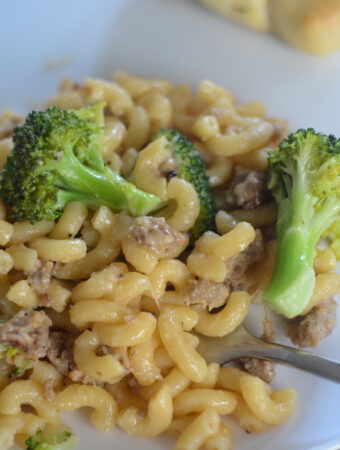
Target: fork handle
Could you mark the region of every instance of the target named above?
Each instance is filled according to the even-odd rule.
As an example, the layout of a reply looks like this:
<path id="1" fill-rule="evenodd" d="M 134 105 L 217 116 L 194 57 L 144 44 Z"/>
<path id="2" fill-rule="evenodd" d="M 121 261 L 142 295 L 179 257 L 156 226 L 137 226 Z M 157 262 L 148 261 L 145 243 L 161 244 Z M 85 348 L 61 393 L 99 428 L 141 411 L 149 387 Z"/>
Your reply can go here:
<path id="1" fill-rule="evenodd" d="M 240 356 L 245 356 L 254 357 L 262 359 L 270 360 L 305 371 L 324 378 L 335 382 L 340 383 L 340 362 L 324 357 L 322 357 L 306 351 L 278 344 L 273 344 L 262 341 L 259 341 L 259 345 L 242 350 Z"/>

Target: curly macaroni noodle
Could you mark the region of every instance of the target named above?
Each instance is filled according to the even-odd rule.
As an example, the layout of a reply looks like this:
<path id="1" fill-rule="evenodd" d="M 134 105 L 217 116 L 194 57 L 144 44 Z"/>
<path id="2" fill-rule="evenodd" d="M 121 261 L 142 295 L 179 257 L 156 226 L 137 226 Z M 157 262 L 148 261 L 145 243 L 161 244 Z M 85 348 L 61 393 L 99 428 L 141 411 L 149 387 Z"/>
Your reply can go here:
<path id="1" fill-rule="evenodd" d="M 45 361 L 37 361 L 32 368 L 32 372 L 29 379 L 37 382 L 45 386 L 47 382 L 55 390 L 61 388 L 63 381 L 63 375 L 51 364 Z M 52 396 L 55 397 L 55 392 L 53 392 Z M 52 400 L 49 397 L 48 400 Z M 46 397 L 46 391 L 45 394 Z"/>
<path id="2" fill-rule="evenodd" d="M 207 372 L 207 365 L 205 361 L 186 338 L 187 332 L 195 326 L 198 320 L 198 314 L 190 308 L 184 307 L 176 307 L 174 308 L 167 306 L 161 312 L 158 322 L 159 333 L 163 344 L 170 356 L 186 376 L 193 381 L 200 382 L 205 379 Z"/>
<path id="3" fill-rule="evenodd" d="M 208 389 L 192 389 L 178 395 L 174 401 L 174 416 L 181 416 L 193 413 L 201 412 L 210 407 L 212 407 L 220 414 L 230 414 L 234 409 L 236 405 L 236 400 L 233 394 L 227 391 Z"/>
<path id="4" fill-rule="evenodd" d="M 71 297 L 73 302 L 88 299 L 94 299 L 99 298 L 112 293 L 117 283 L 119 277 L 121 277 L 128 269 L 124 264 L 120 263 L 112 263 L 106 267 L 102 270 L 91 274 L 90 278 L 85 281 L 80 282 L 72 291 Z"/>
<path id="5" fill-rule="evenodd" d="M 243 397 L 249 408 L 255 415 L 266 423 L 273 424 L 279 424 L 285 422 L 291 415 L 294 412 L 296 404 L 296 394 L 294 390 L 290 388 L 286 388 L 269 394 L 266 389 L 262 380 L 249 374 L 240 378 L 240 386 Z"/>
<path id="6" fill-rule="evenodd" d="M 131 98 L 127 91 L 116 83 L 109 83 L 102 80 L 93 79 L 87 78 L 85 81 L 85 86 L 89 91 L 89 102 L 93 103 L 98 102 L 105 102 L 108 106 L 111 112 L 115 115 L 119 116 L 129 111 L 133 107 L 133 103 Z"/>
<path id="7" fill-rule="evenodd" d="M 217 434 L 220 426 L 220 417 L 216 410 L 212 408 L 208 408 L 203 412 L 186 427 L 180 436 L 173 450 L 197 450 L 211 437 Z"/>
<path id="8" fill-rule="evenodd" d="M 149 276 L 149 278 L 152 287 L 152 291 L 156 296 L 158 298 L 162 297 L 166 290 L 167 284 L 171 284 L 177 291 L 182 292 L 190 277 L 190 275 L 185 264 L 178 260 L 168 259 L 159 262 Z"/>
<path id="9" fill-rule="evenodd" d="M 71 306 L 69 311 L 71 322 L 80 329 L 88 327 L 93 322 L 99 323 L 120 324 L 124 322 L 126 316 L 130 315 L 134 312 L 130 308 L 107 300 L 101 300 L 93 299 L 91 300 L 83 300 Z"/>
<path id="10" fill-rule="evenodd" d="M 180 231 L 187 231 L 191 229 L 195 223 L 199 213 L 200 206 L 197 192 L 195 190 L 192 184 L 182 179 L 176 178 L 172 178 L 168 184 L 167 189 L 167 199 L 176 201 L 176 208 L 172 215 L 167 220 L 170 225 Z"/>
<path id="11" fill-rule="evenodd" d="M 115 156 L 119 156 L 115 152 L 119 150 L 123 142 L 124 138 L 126 134 L 126 128 L 123 122 L 115 117 L 108 117 L 105 123 L 105 127 L 103 132 L 101 141 L 102 147 L 102 155 L 104 160 L 109 163 Z"/>
<path id="12" fill-rule="evenodd" d="M 137 102 L 141 106 L 145 109 L 148 115 L 150 122 L 150 132 L 151 136 L 156 133 L 159 129 L 168 127 L 171 125 L 172 115 L 172 106 L 170 100 L 165 96 L 155 92 L 149 92 L 140 97 Z"/>
<path id="13" fill-rule="evenodd" d="M 161 371 L 157 365 L 154 359 L 154 353 L 157 348 L 161 346 L 160 338 L 156 329 L 155 331 L 149 340 L 143 343 L 133 346 L 129 351 L 129 357 L 131 365 L 131 371 L 140 385 L 143 386 L 148 386 L 154 383 L 162 378 Z"/>
<path id="14" fill-rule="evenodd" d="M 64 279 L 82 279 L 88 277 L 92 273 L 101 269 L 114 260 L 118 256 L 120 249 L 120 244 L 113 232 L 113 229 L 115 225 L 115 216 L 105 207 L 101 207 L 93 218 L 92 221 L 94 227 L 102 234 L 95 248 L 90 251 L 81 259 L 77 261 L 67 263 L 62 266 L 56 268 L 54 273 L 57 278 Z M 101 221 L 104 223 L 101 225 Z"/>
<path id="15" fill-rule="evenodd" d="M 249 408 L 243 397 L 240 395 L 235 393 L 237 400 L 237 404 L 233 414 L 237 419 L 241 428 L 245 430 L 246 432 L 260 434 L 268 431 L 274 426 L 264 422 L 255 415 L 253 413 Z"/>
<path id="16" fill-rule="evenodd" d="M 308 313 L 313 307 L 317 305 L 323 300 L 331 296 L 332 295 L 340 293 L 340 275 L 336 273 L 321 273 L 316 276 L 315 280 L 315 284 L 312 296 L 308 304 L 302 312 L 303 315 Z"/>
<path id="17" fill-rule="evenodd" d="M 95 323 L 94 330 L 98 337 L 100 342 L 111 347 L 126 346 L 132 346 L 144 343 L 151 337 L 156 327 L 157 321 L 152 314 L 145 312 L 141 312 L 134 316 L 126 316 L 126 323 L 119 325 L 108 325 L 99 323 Z"/>
<path id="18" fill-rule="evenodd" d="M 99 387 L 73 384 L 59 393 L 56 399 L 56 403 L 61 410 L 70 411 L 84 407 L 91 407 L 95 410 L 91 414 L 90 418 L 92 423 L 99 431 L 108 432 L 115 426 L 117 415 L 117 406 L 111 395 L 103 389 Z"/>
<path id="19" fill-rule="evenodd" d="M 36 308 L 38 305 L 38 298 L 36 294 L 30 286 L 26 280 L 21 280 L 11 286 L 7 293 L 7 299 L 14 303 L 20 307 L 27 309 L 32 308 Z"/>
<path id="20" fill-rule="evenodd" d="M 128 114 L 129 122 L 126 134 L 123 141 L 126 148 L 132 147 L 138 149 L 140 149 L 147 141 L 150 130 L 150 121 L 147 113 L 145 109 L 141 106 L 136 105 L 132 107 Z"/>
<path id="21" fill-rule="evenodd" d="M 147 387 L 144 386 L 139 388 L 139 392 L 142 397 L 146 399 L 150 399 L 150 397 L 160 389 L 164 385 L 168 386 L 172 399 L 185 390 L 190 386 L 190 379 L 184 375 L 178 367 L 174 367 L 163 380 L 157 382 Z"/>
<path id="22" fill-rule="evenodd" d="M 95 333 L 89 330 L 85 330 L 82 334 L 78 336 L 74 343 L 73 349 L 75 362 L 81 371 L 95 380 L 103 382 L 112 383 L 116 382 L 125 372 L 125 371 L 121 364 L 112 355 L 96 356 L 96 350 L 99 345 L 99 341 Z"/>
<path id="23" fill-rule="evenodd" d="M 19 380 L 11 383 L 2 390 L 0 394 L 0 414 L 16 415 L 20 413 L 22 405 L 29 405 L 33 407 L 39 416 L 47 422 L 54 424 L 58 424 L 60 421 L 60 415 L 55 403 L 47 401 L 44 396 L 43 387 L 38 382 L 31 380 Z"/>
<path id="24" fill-rule="evenodd" d="M 130 435 L 144 437 L 161 435 L 170 425 L 172 420 L 173 410 L 172 399 L 170 395 L 169 389 L 167 386 L 163 386 L 160 390 L 151 397 L 148 404 L 147 415 L 141 418 L 139 411 L 135 408 L 129 408 L 121 412 L 118 418 L 118 424 L 120 428 Z"/>
<path id="25" fill-rule="evenodd" d="M 167 147 L 167 142 L 165 137 L 161 137 L 150 144 L 140 152 L 136 164 L 134 173 L 135 177 L 136 186 L 145 191 L 156 195 L 163 200 L 167 200 L 167 182 L 165 177 L 161 176 L 160 169 L 161 164 L 171 157 L 170 151 Z"/>
<path id="26" fill-rule="evenodd" d="M 251 300 L 250 296 L 244 291 L 237 291 L 232 294 L 223 310 L 215 314 L 209 314 L 206 310 L 196 309 L 199 315 L 198 321 L 195 327 L 196 331 L 204 335 L 214 337 L 223 337 L 235 330 L 243 321 L 247 314 Z"/>

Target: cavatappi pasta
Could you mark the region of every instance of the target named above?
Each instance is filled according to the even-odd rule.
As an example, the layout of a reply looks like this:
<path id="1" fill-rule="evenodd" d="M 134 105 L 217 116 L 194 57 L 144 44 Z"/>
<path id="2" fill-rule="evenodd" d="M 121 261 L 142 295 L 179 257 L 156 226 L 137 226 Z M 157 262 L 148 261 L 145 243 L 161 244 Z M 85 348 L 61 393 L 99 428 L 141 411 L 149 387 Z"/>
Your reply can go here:
<path id="1" fill-rule="evenodd" d="M 225 417 L 234 416 L 246 432 L 261 433 L 285 422 L 294 412 L 296 401 L 295 389 L 285 387 L 276 391 L 260 378 L 237 368 L 208 364 L 197 350 L 199 339 L 192 331 L 215 337 L 228 335 L 244 320 L 252 302 L 258 303 L 272 270 L 275 244 L 271 228 L 276 219 L 275 205 L 268 197 L 254 206 L 244 208 L 235 196 L 248 197 L 250 192 L 240 192 L 247 172 L 261 173 L 266 166 L 266 155 L 286 134 L 286 125 L 281 121 L 267 118 L 263 105 L 259 101 L 239 106 L 230 92 L 209 81 L 203 81 L 195 92 L 183 84 L 174 87 L 168 81 L 160 79 L 148 80 L 119 71 L 112 82 L 89 78 L 80 86 L 67 79 L 61 83 L 60 92 L 48 101 L 48 105 L 56 105 L 62 108 L 79 108 L 93 102 L 105 102 L 105 128 L 102 135 L 102 155 L 107 164 L 143 189 L 173 203 L 175 208 L 164 218 L 133 218 L 124 213 L 114 214 L 104 205 L 93 214 L 80 202 L 69 204 L 58 222 L 12 223 L 5 205 L 0 200 L 0 311 L 4 318 L 22 314 L 12 326 L 17 330 L 26 326 L 25 332 L 36 340 L 31 347 L 12 355 L 9 349 L 0 361 L 0 449 L 8 449 L 19 435 L 26 437 L 50 424 L 59 425 L 61 412 L 91 407 L 90 421 L 99 431 L 110 432 L 116 425 L 130 435 L 148 437 L 169 433 L 177 437 L 175 450 L 227 450 L 233 448 L 232 435 Z M 200 207 L 198 195 L 190 183 L 177 177 L 167 178 L 161 169 L 172 159 L 164 137 L 150 141 L 155 132 L 164 127 L 175 127 L 192 140 L 207 166 L 206 172 L 214 192 L 217 208 L 215 231 L 208 231 L 195 242 L 189 242 L 189 231 L 197 218 Z M 331 250 L 317 251 L 314 264 L 317 275 L 314 294 L 304 314 L 308 313 L 329 296 L 340 291 L 340 276 L 334 273 L 335 257 Z M 0 160 L 2 167 L 11 149 L 11 130 L 21 119 L 8 113 L 0 117 Z M 238 190 L 229 191 L 236 174 L 242 175 Z M 21 408 L 30 405 L 30 413 Z"/>

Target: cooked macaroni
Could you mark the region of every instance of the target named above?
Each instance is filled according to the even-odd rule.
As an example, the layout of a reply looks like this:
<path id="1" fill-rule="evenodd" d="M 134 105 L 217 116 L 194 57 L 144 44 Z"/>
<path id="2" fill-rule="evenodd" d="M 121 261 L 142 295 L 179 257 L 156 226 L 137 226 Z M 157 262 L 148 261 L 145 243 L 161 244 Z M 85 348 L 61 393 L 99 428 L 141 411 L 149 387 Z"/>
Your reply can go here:
<path id="1" fill-rule="evenodd" d="M 277 122 L 267 118 L 263 105 L 259 102 L 237 105 L 231 93 L 210 81 L 202 81 L 195 94 L 187 85 L 173 86 L 165 80 L 149 80 L 119 72 L 113 82 L 87 78 L 83 87 L 67 80 L 62 83 L 60 93 L 47 102 L 62 108 L 78 108 L 96 102 L 105 102 L 105 125 L 101 140 L 103 160 L 113 169 L 119 171 L 139 188 L 155 195 L 174 206 L 159 217 L 136 219 L 125 213 L 115 214 L 103 205 L 93 214 L 80 201 L 68 204 L 58 222 L 14 223 L 8 218 L 6 205 L 0 200 L 0 290 L 5 300 L 0 299 L 0 313 L 13 314 L 19 310 L 24 320 L 32 319 L 29 325 L 41 339 L 47 339 L 46 348 L 35 349 L 36 355 L 28 354 L 29 364 L 20 369 L 18 361 L 25 361 L 25 351 L 16 356 L 9 353 L 0 362 L 0 447 L 8 450 L 18 435 L 28 437 L 49 424 L 59 424 L 61 411 L 92 407 L 91 422 L 100 431 L 109 433 L 116 425 L 132 436 L 152 437 L 167 432 L 178 437 L 174 450 L 227 450 L 233 448 L 231 429 L 221 420 L 222 416 L 235 416 L 242 428 L 249 432 L 264 432 L 286 421 L 295 412 L 296 392 L 289 387 L 275 391 L 261 379 L 235 367 L 221 367 L 216 363 L 208 364 L 196 349 L 200 339 L 195 333 L 219 338 L 233 332 L 244 320 L 253 301 L 259 303 L 273 268 L 274 240 L 264 239 L 259 229 L 269 228 L 276 222 L 276 207 L 269 198 L 253 209 L 230 203 L 227 190 L 237 166 L 260 171 L 265 169 L 267 152 L 279 141 Z M 207 166 L 206 171 L 217 203 L 216 230 L 207 231 L 196 241 L 190 240 L 190 231 L 200 213 L 200 198 L 193 185 L 175 174 L 166 138 L 151 139 L 163 127 L 175 127 L 191 138 Z M 331 250 L 316 251 L 314 266 L 317 274 L 314 292 L 304 315 L 329 296 L 340 291 L 339 275 L 329 272 L 335 268 L 335 257 Z M 11 149 L 11 138 L 0 134 L 1 166 Z M 53 323 L 54 327 L 45 337 L 40 334 Z M 32 412 L 22 412 L 22 405 L 30 405 Z M 262 253 L 258 250 L 259 238 L 262 243 Z M 41 310 L 48 314 L 41 319 Z"/>

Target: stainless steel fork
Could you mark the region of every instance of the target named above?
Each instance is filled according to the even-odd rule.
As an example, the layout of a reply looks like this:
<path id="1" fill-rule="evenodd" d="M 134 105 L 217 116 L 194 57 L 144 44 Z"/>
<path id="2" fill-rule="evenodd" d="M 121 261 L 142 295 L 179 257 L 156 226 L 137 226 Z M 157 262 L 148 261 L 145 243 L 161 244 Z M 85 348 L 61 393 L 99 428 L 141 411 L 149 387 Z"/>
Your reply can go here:
<path id="1" fill-rule="evenodd" d="M 200 343 L 197 350 L 203 355 L 208 362 L 216 362 L 224 366 L 233 360 L 243 357 L 254 357 L 275 362 L 299 369 L 335 382 L 340 383 L 340 362 L 311 353 L 300 349 L 273 343 L 267 342 L 254 336 L 241 324 L 233 333 L 221 338 L 213 338 L 199 335 Z"/>

